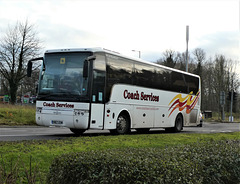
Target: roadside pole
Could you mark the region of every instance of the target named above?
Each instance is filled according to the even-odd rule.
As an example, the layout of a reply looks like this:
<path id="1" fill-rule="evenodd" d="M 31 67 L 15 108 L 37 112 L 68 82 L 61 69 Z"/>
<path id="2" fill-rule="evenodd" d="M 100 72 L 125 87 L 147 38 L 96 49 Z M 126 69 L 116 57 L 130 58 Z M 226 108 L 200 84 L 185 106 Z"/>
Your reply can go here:
<path id="1" fill-rule="evenodd" d="M 232 84 L 231 97 L 231 101 L 230 110 L 230 114 L 229 121 L 232 122 L 233 122 L 232 110 L 233 108 L 233 78 L 232 80 Z"/>
<path id="2" fill-rule="evenodd" d="M 222 91 L 220 93 L 220 104 L 222 108 L 222 120 L 225 120 L 225 114 L 224 110 L 225 100 L 225 93 L 226 92 Z"/>

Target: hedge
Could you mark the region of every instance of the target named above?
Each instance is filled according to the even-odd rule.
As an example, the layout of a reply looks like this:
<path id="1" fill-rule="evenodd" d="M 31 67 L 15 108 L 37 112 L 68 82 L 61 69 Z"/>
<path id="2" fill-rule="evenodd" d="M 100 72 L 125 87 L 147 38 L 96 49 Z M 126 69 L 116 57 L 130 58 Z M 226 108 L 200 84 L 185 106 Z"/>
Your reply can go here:
<path id="1" fill-rule="evenodd" d="M 55 159 L 51 165 L 47 180 L 47 183 L 62 184 L 91 183 L 120 183 L 165 183 L 213 183 L 240 183 L 240 140 L 236 141 L 214 141 L 206 143 L 199 143 L 192 145 L 187 145 L 167 148 L 163 149 L 159 148 L 137 148 L 115 149 L 100 151 L 92 151 L 69 154 L 65 154 Z"/>

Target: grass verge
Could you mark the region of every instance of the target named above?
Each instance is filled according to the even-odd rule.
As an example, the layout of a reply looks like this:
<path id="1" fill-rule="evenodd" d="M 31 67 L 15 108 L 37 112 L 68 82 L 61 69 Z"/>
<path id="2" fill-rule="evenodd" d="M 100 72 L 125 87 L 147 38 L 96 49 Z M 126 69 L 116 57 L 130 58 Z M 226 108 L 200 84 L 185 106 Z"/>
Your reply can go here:
<path id="1" fill-rule="evenodd" d="M 131 135 L 113 136 L 109 135 L 105 136 L 84 136 L 76 138 L 76 137 L 69 138 L 62 140 L 34 141 L 8 142 L 0 142 L 0 179 L 5 177 L 5 181 L 7 176 L 15 176 L 14 180 L 18 181 L 20 183 L 30 183 L 30 179 L 35 180 L 40 184 L 42 179 L 44 184 L 49 168 L 54 158 L 63 154 L 92 151 L 93 150 L 99 150 L 133 148 L 160 148 L 173 147 L 178 145 L 182 145 L 200 143 L 205 143 L 210 141 L 223 140 L 240 140 L 240 132 L 234 133 L 201 134 L 143 134 Z"/>
<path id="2" fill-rule="evenodd" d="M 35 106 L 29 105 L 22 105 L 24 106 L 19 105 L 1 104 L 0 105 L 0 125 L 16 126 L 23 125 L 36 125 L 35 118 L 35 112 L 36 110 Z"/>

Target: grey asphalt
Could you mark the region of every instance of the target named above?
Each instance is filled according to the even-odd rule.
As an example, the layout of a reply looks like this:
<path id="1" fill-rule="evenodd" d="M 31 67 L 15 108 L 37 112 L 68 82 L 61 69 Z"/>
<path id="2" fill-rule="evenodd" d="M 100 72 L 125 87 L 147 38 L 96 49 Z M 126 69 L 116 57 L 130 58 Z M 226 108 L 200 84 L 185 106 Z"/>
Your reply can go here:
<path id="1" fill-rule="evenodd" d="M 0 126 L 0 141 L 12 141 L 35 140 L 43 140 L 58 139 L 62 139 L 70 137 L 75 137 L 75 136 L 68 128 L 50 127 L 30 126 L 16 127 L 12 127 Z M 203 122 L 203 127 L 184 127 L 183 131 L 180 133 L 221 133 L 236 132 L 240 132 L 240 123 L 221 123 L 215 122 L 211 123 L 207 123 Z M 109 131 L 107 130 L 89 130 L 85 132 L 83 136 L 91 136 L 106 135 L 110 135 Z M 153 129 L 148 133 L 152 134 L 159 133 L 159 134 L 163 134 L 165 133 L 164 129 Z M 136 131 L 132 130 L 132 134 L 136 134 Z"/>

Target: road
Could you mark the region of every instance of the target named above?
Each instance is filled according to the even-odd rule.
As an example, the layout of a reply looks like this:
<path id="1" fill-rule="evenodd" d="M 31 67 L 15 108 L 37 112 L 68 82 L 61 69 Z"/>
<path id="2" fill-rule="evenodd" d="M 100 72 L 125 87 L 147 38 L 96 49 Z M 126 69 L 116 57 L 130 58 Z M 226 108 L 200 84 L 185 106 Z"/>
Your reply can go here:
<path id="1" fill-rule="evenodd" d="M 27 127 L 0 127 L 0 141 L 12 141 L 33 140 L 40 140 L 59 139 L 63 139 L 69 137 L 74 137 L 75 135 L 67 128 L 48 127 L 30 126 L 31 127 L 25 126 Z M 205 123 L 204 121 L 203 127 L 184 127 L 183 131 L 180 133 L 217 133 L 226 132 L 224 133 L 231 132 L 240 132 L 240 123 Z M 89 130 L 85 132 L 83 136 L 89 136 L 106 135 L 110 135 L 109 131 L 105 130 L 104 131 L 94 130 Z M 150 133 L 153 134 L 157 133 L 161 134 L 165 133 L 164 129 L 159 129 L 155 130 L 151 130 Z M 132 134 L 136 134 L 136 131 L 132 130 Z"/>

